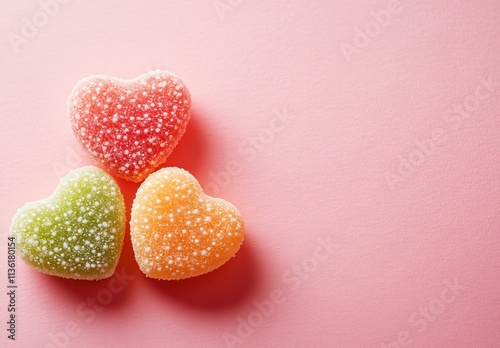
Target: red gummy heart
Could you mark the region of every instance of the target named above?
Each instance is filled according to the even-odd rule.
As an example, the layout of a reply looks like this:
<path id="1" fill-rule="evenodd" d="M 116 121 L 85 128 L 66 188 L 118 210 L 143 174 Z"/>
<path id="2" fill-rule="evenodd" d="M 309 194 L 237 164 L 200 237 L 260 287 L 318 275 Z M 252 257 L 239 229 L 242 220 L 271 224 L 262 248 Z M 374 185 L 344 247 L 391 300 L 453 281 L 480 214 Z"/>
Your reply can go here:
<path id="1" fill-rule="evenodd" d="M 181 80 L 167 71 L 154 71 L 142 75 L 132 80 L 125 80 L 103 76 L 91 76 L 80 80 L 70 95 L 68 103 L 68 111 L 72 130 L 80 143 L 93 158 L 111 172 L 122 178 L 136 182 L 144 180 L 157 166 L 164 163 L 184 133 L 190 118 L 191 99 L 189 91 Z"/>

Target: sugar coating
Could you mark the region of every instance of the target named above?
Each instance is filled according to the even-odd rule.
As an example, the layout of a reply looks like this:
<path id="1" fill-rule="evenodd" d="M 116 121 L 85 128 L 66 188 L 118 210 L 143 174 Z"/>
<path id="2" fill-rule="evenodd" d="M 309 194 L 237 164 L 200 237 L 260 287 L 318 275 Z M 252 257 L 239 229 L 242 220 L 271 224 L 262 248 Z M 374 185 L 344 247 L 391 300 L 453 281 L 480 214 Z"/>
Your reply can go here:
<path id="1" fill-rule="evenodd" d="M 164 163 L 185 132 L 190 116 L 191 99 L 189 91 L 180 79 L 168 72 L 159 70 L 144 74 L 132 80 L 125 80 L 102 76 L 92 76 L 82 79 L 75 87 L 70 95 L 68 103 L 68 112 L 72 129 L 77 139 L 95 161 L 100 163 L 111 172 L 127 180 L 138 182 L 143 180 L 159 165 Z"/>
<path id="2" fill-rule="evenodd" d="M 149 277 L 159 279 L 183 279 L 207 273 L 221 266 L 236 254 L 244 238 L 244 224 L 239 211 L 231 204 L 222 199 L 214 198 L 205 195 L 197 180 L 187 171 L 177 168 L 163 168 L 152 174 L 140 185 L 133 203 L 130 222 L 132 243 L 136 259 L 142 272 Z"/>
<path id="3" fill-rule="evenodd" d="M 11 224 L 11 235 L 15 237 L 18 255 L 27 263 L 43 273 L 68 278 L 94 280 L 108 278 L 114 273 L 122 248 L 126 224 L 124 199 L 116 182 L 112 177 L 99 168 L 89 166 L 71 171 L 63 178 L 52 196 L 46 199 L 29 203 L 17 211 Z"/>

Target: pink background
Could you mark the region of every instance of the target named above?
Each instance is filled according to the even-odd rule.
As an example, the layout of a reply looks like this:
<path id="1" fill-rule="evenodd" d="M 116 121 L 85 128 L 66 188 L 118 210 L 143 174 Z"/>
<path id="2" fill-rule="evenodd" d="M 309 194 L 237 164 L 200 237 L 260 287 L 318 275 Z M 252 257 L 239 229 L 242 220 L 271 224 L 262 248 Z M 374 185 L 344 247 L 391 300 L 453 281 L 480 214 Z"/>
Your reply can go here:
<path id="1" fill-rule="evenodd" d="M 171 70 L 183 79 L 193 94 L 193 119 L 184 138 L 166 164 L 190 170 L 203 185 L 235 204 L 242 211 L 247 227 L 245 243 L 235 259 L 209 275 L 178 283 L 147 280 L 137 268 L 128 235 L 117 271 L 135 277 L 109 299 L 111 280 L 92 282 L 65 280 L 43 275 L 18 262 L 18 347 L 160 347 L 198 347 L 225 346 L 227 337 L 240 340 L 234 346 L 335 347 L 479 347 L 500 347 L 500 125 L 500 85 L 485 87 L 479 82 L 492 76 L 500 82 L 500 4 L 498 0 L 468 1 L 401 1 L 399 5 L 386 1 L 239 1 L 70 1 L 48 9 L 52 16 L 40 15 L 42 0 L 3 1 L 0 6 L 0 103 L 2 152 L 0 270 L 2 290 L 6 285 L 6 240 L 12 215 L 25 203 L 51 195 L 59 180 L 59 172 L 93 163 L 80 150 L 69 129 L 65 108 L 68 94 L 79 79 L 95 73 L 130 78 L 156 68 Z M 40 29 L 16 47 L 8 39 L 21 34 L 24 17 L 38 22 Z M 296 117 L 278 133 L 268 131 L 276 109 Z M 411 160 L 419 165 L 390 184 L 385 177 L 398 175 L 398 166 Z M 138 186 L 120 180 L 129 207 Z M 0 291 L 0 323 L 8 321 L 7 296 Z M 464 119 L 449 110 L 465 102 L 472 111 Z M 374 22 L 374 13 L 386 13 L 394 11 L 383 27 Z M 228 177 L 222 172 L 235 161 L 242 172 Z M 0 346 L 11 344 L 2 323 Z M 87 307 L 87 299 L 98 298 L 98 308 Z M 322 248 L 319 239 L 333 243 L 329 252 Z M 423 143 L 430 150 L 423 155 L 416 143 Z M 426 140 L 443 133 L 432 147 Z M 356 51 L 349 55 L 342 51 L 350 44 Z"/>

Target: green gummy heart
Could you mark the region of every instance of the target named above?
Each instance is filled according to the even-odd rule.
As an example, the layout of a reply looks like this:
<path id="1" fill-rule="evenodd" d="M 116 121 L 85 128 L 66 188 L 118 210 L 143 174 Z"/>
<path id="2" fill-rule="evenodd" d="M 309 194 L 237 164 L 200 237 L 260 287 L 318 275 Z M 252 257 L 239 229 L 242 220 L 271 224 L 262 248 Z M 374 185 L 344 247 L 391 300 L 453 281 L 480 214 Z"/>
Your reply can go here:
<path id="1" fill-rule="evenodd" d="M 11 224 L 11 234 L 16 240 L 18 254 L 24 261 L 41 272 L 66 278 L 94 280 L 108 278 L 113 274 L 118 262 L 123 244 L 126 222 L 124 199 L 116 182 L 111 176 L 99 168 L 89 166 L 71 171 L 61 181 L 53 195 L 46 199 L 29 203 L 17 211 Z"/>

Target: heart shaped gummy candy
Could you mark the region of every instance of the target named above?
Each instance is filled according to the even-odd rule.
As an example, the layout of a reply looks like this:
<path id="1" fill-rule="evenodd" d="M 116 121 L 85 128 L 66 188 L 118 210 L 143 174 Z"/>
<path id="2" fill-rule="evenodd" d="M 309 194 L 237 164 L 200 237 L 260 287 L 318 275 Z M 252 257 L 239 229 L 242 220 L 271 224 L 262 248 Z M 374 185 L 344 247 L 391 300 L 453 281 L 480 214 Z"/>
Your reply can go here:
<path id="1" fill-rule="evenodd" d="M 126 224 L 124 199 L 116 182 L 110 175 L 95 167 L 89 166 L 71 171 L 63 178 L 52 196 L 46 199 L 30 203 L 18 210 L 13 219 L 11 227 L 11 234 L 16 240 L 18 254 L 27 263 L 43 273 L 72 279 L 102 279 L 110 277 L 116 268 L 122 248 Z"/>
<path id="2" fill-rule="evenodd" d="M 239 211 L 231 204 L 223 200 L 205 195 L 196 179 L 185 170 L 177 168 L 163 168 L 150 175 L 141 185 L 133 202 L 130 225 L 132 243 L 136 259 L 142 272 L 149 277 L 159 279 L 183 279 L 207 273 L 221 266 L 235 255 L 243 241 L 244 235 L 244 225 Z"/>
<path id="3" fill-rule="evenodd" d="M 185 132 L 190 116 L 191 99 L 189 91 L 180 79 L 166 71 L 152 71 L 131 80 L 125 80 L 102 76 L 92 76 L 82 79 L 74 88 L 69 97 L 68 106 L 71 127 L 77 139 L 92 158 L 101 164 L 112 173 L 125 179 L 136 182 L 144 180 L 156 167 L 165 162 Z"/>

